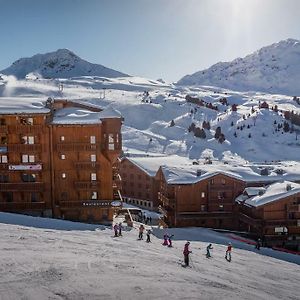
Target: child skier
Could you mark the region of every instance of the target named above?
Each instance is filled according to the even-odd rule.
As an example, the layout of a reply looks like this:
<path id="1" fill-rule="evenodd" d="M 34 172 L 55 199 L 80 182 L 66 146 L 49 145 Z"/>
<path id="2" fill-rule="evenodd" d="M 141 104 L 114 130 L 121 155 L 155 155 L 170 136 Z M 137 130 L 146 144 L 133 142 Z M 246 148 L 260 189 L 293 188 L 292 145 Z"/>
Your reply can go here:
<path id="1" fill-rule="evenodd" d="M 231 255 L 232 247 L 231 243 L 228 243 L 227 249 L 226 252 L 225 259 L 230 262 L 231 260 Z"/>
<path id="2" fill-rule="evenodd" d="M 168 244 L 168 237 L 169 239 L 168 234 L 164 234 L 163 238 L 164 240 L 162 245 L 167 246 Z"/>
<path id="3" fill-rule="evenodd" d="M 169 237 L 168 235 L 168 247 L 172 247 L 172 239 L 174 235 L 170 235 Z"/>
<path id="4" fill-rule="evenodd" d="M 144 227 L 142 223 L 139 228 L 139 235 L 138 239 L 141 240 L 143 239 L 143 233 L 145 228 Z"/>
<path id="5" fill-rule="evenodd" d="M 147 237 L 146 242 L 149 243 L 151 242 L 150 238 L 151 230 L 147 230 L 146 235 Z"/>
<path id="6" fill-rule="evenodd" d="M 189 250 L 189 248 L 190 242 L 186 242 L 186 244 L 185 244 L 183 252 L 184 258 L 185 267 L 189 266 L 189 254 L 193 252 Z"/>
<path id="7" fill-rule="evenodd" d="M 206 249 L 207 249 L 206 257 L 209 258 L 211 257 L 210 250 L 213 249 L 211 242 L 207 247 Z"/>
<path id="8" fill-rule="evenodd" d="M 118 237 L 118 234 L 119 228 L 118 224 L 115 224 L 113 227 L 114 233 L 114 237 Z"/>
<path id="9" fill-rule="evenodd" d="M 118 227 L 119 231 L 118 233 L 120 237 L 121 235 L 122 237 L 122 227 L 123 229 L 121 221 L 118 226 L 119 228 Z"/>

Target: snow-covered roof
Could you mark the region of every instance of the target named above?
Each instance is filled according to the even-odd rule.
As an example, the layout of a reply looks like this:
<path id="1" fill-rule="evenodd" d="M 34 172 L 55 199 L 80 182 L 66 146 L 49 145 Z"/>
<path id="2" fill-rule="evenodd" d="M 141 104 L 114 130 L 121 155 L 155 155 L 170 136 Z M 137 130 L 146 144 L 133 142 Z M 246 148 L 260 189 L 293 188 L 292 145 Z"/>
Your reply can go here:
<path id="1" fill-rule="evenodd" d="M 0 97 L 0 114 L 45 114 L 50 112 L 50 109 L 46 108 L 44 103 L 42 102 L 40 98 L 24 97 Z"/>
<path id="2" fill-rule="evenodd" d="M 114 109 L 110 107 L 108 108 L 107 108 L 100 112 L 99 115 L 101 119 L 110 118 L 122 118 L 122 117 L 121 113 Z"/>
<path id="3" fill-rule="evenodd" d="M 244 203 L 251 206 L 257 207 L 265 205 L 282 199 L 287 197 L 298 193 L 300 194 L 300 184 L 298 184 L 288 181 L 282 181 L 284 182 L 279 182 L 272 184 L 265 188 L 265 192 L 261 195 L 257 195 L 253 197 L 247 199 Z"/>
<path id="4" fill-rule="evenodd" d="M 245 191 L 246 193 L 249 197 L 259 195 L 260 193 L 264 193 L 265 192 L 265 188 L 263 187 L 248 187 L 244 189 L 246 190 Z"/>

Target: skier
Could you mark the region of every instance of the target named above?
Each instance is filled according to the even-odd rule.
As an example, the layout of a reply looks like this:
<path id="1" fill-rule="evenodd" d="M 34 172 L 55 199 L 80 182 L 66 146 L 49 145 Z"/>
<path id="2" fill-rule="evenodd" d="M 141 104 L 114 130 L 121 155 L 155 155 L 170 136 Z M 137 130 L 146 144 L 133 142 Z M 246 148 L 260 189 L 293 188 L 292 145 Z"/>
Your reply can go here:
<path id="1" fill-rule="evenodd" d="M 193 252 L 189 250 L 189 248 L 190 242 L 186 242 L 186 244 L 185 244 L 183 252 L 184 258 L 185 267 L 189 266 L 189 254 Z"/>
<path id="2" fill-rule="evenodd" d="M 164 240 L 162 245 L 167 246 L 168 244 L 168 234 L 164 234 L 163 238 Z"/>
<path id="3" fill-rule="evenodd" d="M 261 240 L 259 237 L 255 246 L 255 249 L 260 250 L 261 244 Z"/>
<path id="4" fill-rule="evenodd" d="M 143 225 L 141 224 L 139 228 L 139 240 L 142 240 L 143 239 L 143 235 L 144 229 L 145 229 Z"/>
<path id="5" fill-rule="evenodd" d="M 231 260 L 231 255 L 232 247 L 231 243 L 228 243 L 227 249 L 226 252 L 225 259 L 230 262 Z"/>
<path id="6" fill-rule="evenodd" d="M 119 228 L 118 227 L 119 231 L 119 236 L 122 236 L 122 227 L 123 229 L 121 221 L 118 226 Z"/>
<path id="7" fill-rule="evenodd" d="M 147 237 L 146 242 L 149 243 L 151 242 L 150 238 L 151 230 L 147 230 L 146 235 Z"/>
<path id="8" fill-rule="evenodd" d="M 168 247 L 172 247 L 172 239 L 174 235 L 170 235 L 168 238 Z"/>
<path id="9" fill-rule="evenodd" d="M 114 233 L 114 237 L 118 237 L 118 234 L 119 228 L 118 224 L 115 224 L 113 227 Z"/>
<path id="10" fill-rule="evenodd" d="M 211 257 L 210 250 L 213 249 L 211 242 L 207 247 L 206 250 L 207 250 L 206 257 L 209 258 Z"/>

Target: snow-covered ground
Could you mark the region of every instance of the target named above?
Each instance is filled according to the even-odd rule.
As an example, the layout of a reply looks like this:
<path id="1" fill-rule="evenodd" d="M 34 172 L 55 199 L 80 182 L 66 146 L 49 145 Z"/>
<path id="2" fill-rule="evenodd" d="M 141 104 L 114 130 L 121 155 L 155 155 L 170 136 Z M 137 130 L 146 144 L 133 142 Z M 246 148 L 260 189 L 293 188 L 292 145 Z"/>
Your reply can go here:
<path id="1" fill-rule="evenodd" d="M 278 252 L 281 259 L 265 256 L 277 252 L 262 248 L 260 252 L 254 251 L 253 247 L 230 239 L 228 236 L 205 229 L 197 228 L 168 230 L 175 235 L 174 248 L 163 247 L 161 237 L 165 230 L 156 229 L 151 237 L 152 243 L 137 240 L 138 231 L 134 229 L 123 232 L 123 237 L 114 238 L 110 228 L 56 220 L 43 219 L 0 213 L 0 300 L 6 300 L 83 299 L 249 299 L 299 299 L 300 289 L 300 257 Z M 191 243 L 191 268 L 182 268 L 182 249 L 187 238 Z M 232 262 L 228 262 L 223 258 L 228 240 L 233 242 Z M 209 241 L 213 243 L 212 259 L 205 258 L 205 249 Z M 38 223 L 40 228 L 32 227 Z M 27 225 L 23 226 L 26 218 Z"/>

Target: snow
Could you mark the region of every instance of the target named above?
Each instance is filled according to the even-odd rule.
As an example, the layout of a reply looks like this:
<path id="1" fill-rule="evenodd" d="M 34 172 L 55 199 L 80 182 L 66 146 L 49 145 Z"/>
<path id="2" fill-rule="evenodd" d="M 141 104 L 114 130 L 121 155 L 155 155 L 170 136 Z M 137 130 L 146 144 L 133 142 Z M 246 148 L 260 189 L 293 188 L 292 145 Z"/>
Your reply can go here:
<path id="1" fill-rule="evenodd" d="M 300 88 L 298 83 L 300 79 L 300 66 L 299 62 L 300 46 L 300 41 L 293 39 L 287 39 L 263 48 L 243 58 L 238 58 L 230 62 L 220 62 L 205 70 L 199 71 L 191 75 L 187 75 L 177 82 L 180 85 L 210 85 L 243 91 L 261 91 L 271 93 L 283 93 L 291 96 L 300 94 Z"/>
<path id="2" fill-rule="evenodd" d="M 49 224 L 58 220 L 42 219 L 47 225 L 42 228 L 34 228 L 30 217 L 26 227 L 20 219 L 29 217 L 9 214 L 8 219 L 16 225 L 3 224 L 2 221 L 6 214 L 0 213 L 0 270 L 3 275 L 0 280 L 0 298 L 4 300 L 29 299 L 33 300 L 54 299 L 209 299 L 297 299 L 300 291 L 299 284 L 300 277 L 299 272 L 300 256 L 280 252 L 265 248 L 255 252 L 254 247 L 232 239 L 228 235 L 201 228 L 168 229 L 167 233 L 174 234 L 173 248 L 162 247 L 162 235 L 167 231 L 154 228 L 151 238 L 152 242 L 148 244 L 137 240 L 138 230 L 126 228 L 122 237 L 114 238 L 111 228 L 98 229 L 92 224 L 90 229 L 78 223 L 73 223 L 74 227 L 70 226 L 73 222 L 58 221 L 66 225 L 67 231 L 61 225 L 59 229 L 48 228 Z M 182 268 L 182 251 L 187 238 L 191 243 L 191 268 Z M 230 240 L 233 245 L 232 262 L 227 262 L 224 258 L 226 245 Z M 212 258 L 208 260 L 205 256 L 207 243 L 213 243 Z"/>
<path id="3" fill-rule="evenodd" d="M 295 194 L 300 194 L 300 184 L 297 184 L 292 182 L 286 181 L 282 181 L 284 182 L 278 182 L 270 185 L 265 188 L 265 192 L 261 195 L 257 195 L 246 200 L 245 204 L 256 207 L 262 206 L 276 201 L 280 199 L 285 198 L 291 196 Z M 291 190 L 287 190 L 288 185 L 289 187 L 290 185 Z"/>

